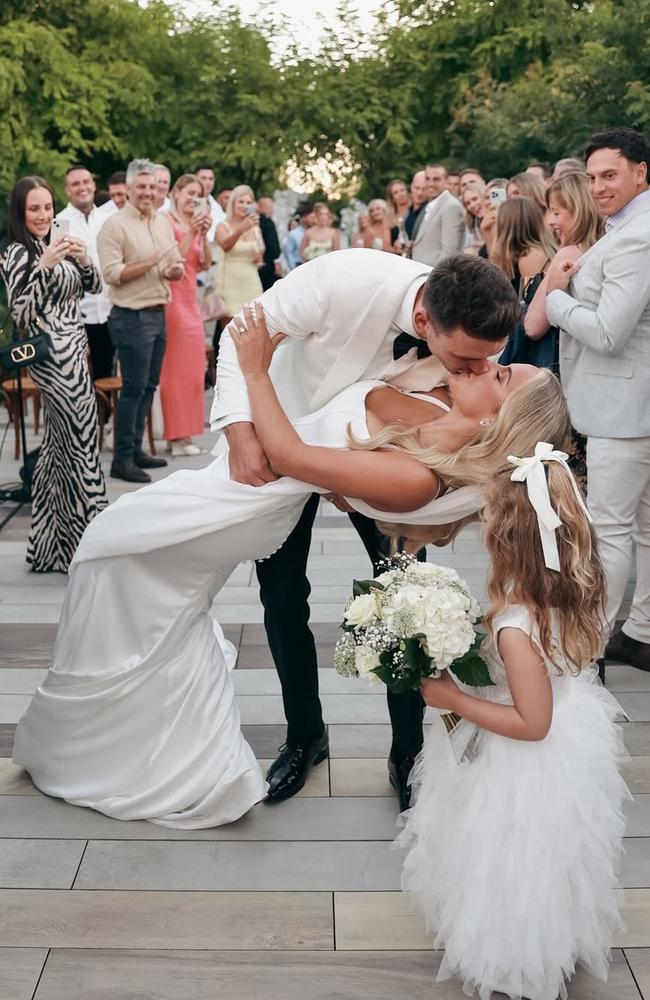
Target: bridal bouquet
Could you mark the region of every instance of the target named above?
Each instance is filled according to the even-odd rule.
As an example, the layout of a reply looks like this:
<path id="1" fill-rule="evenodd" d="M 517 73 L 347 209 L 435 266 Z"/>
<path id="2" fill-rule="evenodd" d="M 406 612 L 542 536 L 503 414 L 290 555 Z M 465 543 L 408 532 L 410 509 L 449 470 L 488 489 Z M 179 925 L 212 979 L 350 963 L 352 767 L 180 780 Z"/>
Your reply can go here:
<path id="1" fill-rule="evenodd" d="M 362 677 L 372 683 L 384 683 L 395 693 L 418 689 L 423 678 L 440 676 L 440 670 L 449 669 L 465 685 L 485 687 L 492 684 L 486 664 L 478 653 L 485 636 L 474 630 L 482 611 L 466 585 L 454 569 L 419 562 L 412 556 L 402 553 L 382 562 L 386 569 L 374 580 L 354 581 L 352 601 L 347 606 L 341 627 L 345 633 L 336 646 L 334 661 L 337 672 L 345 676 Z"/>

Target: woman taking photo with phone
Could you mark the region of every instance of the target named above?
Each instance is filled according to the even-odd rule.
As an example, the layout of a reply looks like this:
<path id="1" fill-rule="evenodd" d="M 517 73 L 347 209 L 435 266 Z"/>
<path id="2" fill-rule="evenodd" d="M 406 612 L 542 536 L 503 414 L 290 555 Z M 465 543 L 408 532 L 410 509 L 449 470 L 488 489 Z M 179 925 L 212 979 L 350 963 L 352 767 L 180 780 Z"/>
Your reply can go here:
<path id="1" fill-rule="evenodd" d="M 101 279 L 82 241 L 68 235 L 59 224 L 57 233 L 52 227 L 55 211 L 53 191 L 47 181 L 34 175 L 19 179 L 10 196 L 7 229 L 8 245 L 2 257 L 0 267 L 6 286 L 11 314 L 17 327 L 28 337 L 45 331 L 49 338 L 49 357 L 30 367 L 28 373 L 42 394 L 44 418 L 43 437 L 32 480 L 32 519 L 27 548 L 27 561 L 34 572 L 66 571 L 88 522 L 107 504 L 106 488 L 99 460 L 96 399 L 87 360 L 88 346 L 80 305 L 83 294 L 101 292 Z"/>
<path id="2" fill-rule="evenodd" d="M 160 378 L 160 389 L 164 423 L 164 435 L 173 456 L 201 454 L 201 449 L 191 441 L 193 435 L 202 434 L 204 427 L 203 393 L 206 363 L 204 328 L 197 297 L 197 273 L 206 269 L 211 258 L 207 235 L 213 221 L 199 181 L 194 174 L 183 174 L 176 182 L 170 194 L 170 209 L 169 216 L 185 269 L 183 278 L 171 284 L 172 295 L 171 302 L 165 307 L 166 347 Z"/>
<path id="3" fill-rule="evenodd" d="M 263 291 L 258 269 L 263 260 L 264 245 L 259 227 L 259 218 L 252 189 L 246 185 L 239 185 L 231 191 L 226 210 L 226 219 L 216 228 L 216 241 L 220 250 L 217 260 L 217 291 L 224 298 L 227 314 L 220 319 L 222 330 L 233 316 L 237 315 L 245 304 L 260 296 Z"/>

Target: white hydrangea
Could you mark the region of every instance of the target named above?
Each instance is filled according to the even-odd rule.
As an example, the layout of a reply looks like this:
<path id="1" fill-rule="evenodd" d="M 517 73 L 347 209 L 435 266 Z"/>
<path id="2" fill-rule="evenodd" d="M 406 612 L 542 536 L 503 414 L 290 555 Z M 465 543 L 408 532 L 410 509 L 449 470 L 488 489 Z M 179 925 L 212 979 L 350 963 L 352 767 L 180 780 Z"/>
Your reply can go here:
<path id="1" fill-rule="evenodd" d="M 382 684 L 380 678 L 371 671 L 380 665 L 378 654 L 372 649 L 365 645 L 356 646 L 355 659 L 355 666 L 360 677 L 372 684 Z"/>

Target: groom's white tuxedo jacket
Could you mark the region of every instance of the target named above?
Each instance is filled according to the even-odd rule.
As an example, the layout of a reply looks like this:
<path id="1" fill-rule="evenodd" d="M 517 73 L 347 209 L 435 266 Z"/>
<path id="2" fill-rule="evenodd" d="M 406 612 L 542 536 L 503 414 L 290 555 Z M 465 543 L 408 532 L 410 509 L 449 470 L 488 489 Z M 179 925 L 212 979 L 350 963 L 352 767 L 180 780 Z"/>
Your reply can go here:
<path id="1" fill-rule="evenodd" d="M 413 334 L 412 311 L 417 293 L 430 272 L 429 266 L 376 250 L 352 249 L 330 253 L 294 270 L 260 297 L 270 335 L 283 331 L 290 338 L 276 352 L 271 371 L 273 382 L 286 412 L 293 418 L 316 410 L 345 388 L 365 378 L 382 378 L 400 383 L 399 376 L 408 371 L 408 388 L 428 389 L 439 382 L 445 370 L 434 357 L 417 361 L 415 350 L 397 361 L 393 361 L 393 341 L 401 331 Z M 219 430 L 231 423 L 252 420 L 245 382 L 240 370 L 230 334 L 226 328 L 220 342 L 217 383 L 211 415 L 212 430 Z"/>

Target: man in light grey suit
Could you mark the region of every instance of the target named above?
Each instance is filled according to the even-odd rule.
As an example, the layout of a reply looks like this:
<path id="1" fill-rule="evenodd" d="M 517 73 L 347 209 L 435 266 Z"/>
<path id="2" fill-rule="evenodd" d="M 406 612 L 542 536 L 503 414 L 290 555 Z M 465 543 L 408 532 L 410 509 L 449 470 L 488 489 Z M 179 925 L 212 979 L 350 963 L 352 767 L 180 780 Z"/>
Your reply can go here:
<path id="1" fill-rule="evenodd" d="M 575 428 L 587 436 L 588 500 L 607 580 L 607 619 L 611 631 L 621 606 L 630 572 L 634 540 L 637 547 L 637 583 L 631 612 L 621 631 L 608 642 L 606 656 L 650 672 L 650 192 L 648 185 L 650 146 L 644 136 L 630 129 L 618 127 L 592 136 L 586 150 L 587 170 L 594 199 L 606 221 L 606 234 L 575 264 L 550 265 L 546 308 L 549 321 L 560 328 L 560 372 Z"/>
<path id="2" fill-rule="evenodd" d="M 439 164 L 429 164 L 425 171 L 429 200 L 413 231 L 412 259 L 433 267 L 446 257 L 462 250 L 465 234 L 465 220 L 463 206 L 448 189 L 448 174 L 446 168 Z"/>

